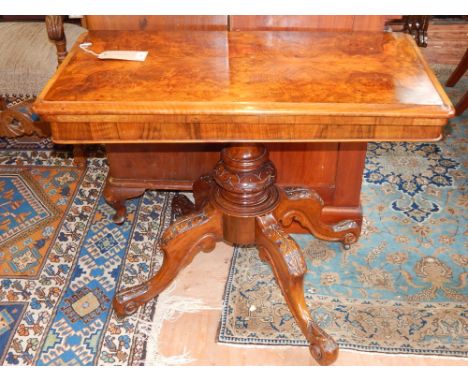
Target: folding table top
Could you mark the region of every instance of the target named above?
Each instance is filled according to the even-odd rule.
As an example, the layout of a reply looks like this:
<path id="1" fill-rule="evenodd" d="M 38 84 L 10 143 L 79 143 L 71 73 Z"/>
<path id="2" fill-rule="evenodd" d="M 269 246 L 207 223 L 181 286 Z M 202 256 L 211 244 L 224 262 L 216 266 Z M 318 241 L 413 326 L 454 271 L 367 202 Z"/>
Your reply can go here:
<path id="1" fill-rule="evenodd" d="M 187 31 L 150 32 L 142 31 L 92 31 L 81 37 L 57 72 L 37 99 L 35 110 L 48 121 L 97 121 L 131 122 L 131 115 L 158 117 L 157 122 L 192 122 L 186 118 L 196 117 L 199 123 L 304 123 L 336 125 L 351 123 L 366 125 L 438 125 L 437 129 L 429 128 L 428 132 L 419 132 L 415 139 L 440 139 L 440 128 L 454 113 L 453 106 L 410 36 L 398 33 L 354 32 L 243 32 Z M 79 48 L 78 44 L 84 41 L 92 42 L 91 49 L 98 53 L 107 50 L 148 50 L 149 54 L 144 62 L 101 60 Z M 361 139 L 378 138 L 378 134 L 367 135 L 351 134 Z M 413 137 L 400 131 L 397 136 L 402 139 Z M 340 138 L 335 130 L 333 138 Z M 226 140 L 233 138 L 227 133 Z"/>

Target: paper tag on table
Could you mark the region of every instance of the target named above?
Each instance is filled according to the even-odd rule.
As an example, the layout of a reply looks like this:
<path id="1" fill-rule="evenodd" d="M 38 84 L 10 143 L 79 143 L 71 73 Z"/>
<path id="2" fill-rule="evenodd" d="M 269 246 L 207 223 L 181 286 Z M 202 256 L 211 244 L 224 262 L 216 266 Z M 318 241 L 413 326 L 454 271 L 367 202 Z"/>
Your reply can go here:
<path id="1" fill-rule="evenodd" d="M 105 60 L 118 60 L 139 61 L 145 61 L 149 51 L 134 51 L 114 50 L 110 50 L 108 51 L 104 51 L 97 55 L 97 58 Z"/>

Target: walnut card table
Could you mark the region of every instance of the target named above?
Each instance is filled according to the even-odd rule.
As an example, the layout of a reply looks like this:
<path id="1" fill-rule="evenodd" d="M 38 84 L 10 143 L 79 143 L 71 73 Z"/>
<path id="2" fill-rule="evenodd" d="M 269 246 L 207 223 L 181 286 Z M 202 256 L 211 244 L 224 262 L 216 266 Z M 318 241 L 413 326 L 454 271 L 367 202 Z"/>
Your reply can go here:
<path id="1" fill-rule="evenodd" d="M 194 257 L 199 251 L 211 251 L 218 241 L 258 247 L 261 258 L 270 264 L 290 310 L 308 341 L 311 354 L 321 364 L 331 364 L 339 353 L 334 340 L 313 321 L 304 299 L 303 282 L 306 266 L 301 250 L 287 232 L 289 225 L 296 233 L 299 226 L 322 240 L 339 241 L 347 247 L 359 238 L 362 218 L 359 198 L 367 141 L 436 141 L 442 138 L 442 128 L 454 113 L 452 105 L 411 38 L 404 34 L 382 33 L 255 32 L 154 32 L 94 31 L 82 36 L 35 103 L 34 110 L 50 123 L 54 142 L 74 144 L 101 143 L 106 146 L 110 170 L 104 193 L 107 201 L 116 208 L 116 224 L 125 220 L 125 200 L 139 195 L 147 189 L 194 189 L 195 204 L 182 197 L 175 197 L 172 208 L 182 214 L 164 233 L 160 244 L 165 256 L 160 271 L 145 283 L 118 292 L 113 300 L 117 316 L 132 314 L 143 304 L 158 295 Z M 78 44 L 84 40 L 92 42 L 94 50 L 148 50 L 149 54 L 145 62 L 103 61 L 79 49 Z"/>

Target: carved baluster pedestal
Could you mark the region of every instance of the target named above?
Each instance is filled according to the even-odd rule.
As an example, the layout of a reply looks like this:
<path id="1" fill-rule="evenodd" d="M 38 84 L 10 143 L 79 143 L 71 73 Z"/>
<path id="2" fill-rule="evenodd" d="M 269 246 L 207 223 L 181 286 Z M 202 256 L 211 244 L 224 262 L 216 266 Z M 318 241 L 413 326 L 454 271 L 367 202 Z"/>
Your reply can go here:
<path id="1" fill-rule="evenodd" d="M 329 225 L 321 221 L 322 199 L 314 191 L 306 188 L 290 188 L 280 189 L 275 185 L 276 170 L 264 146 L 259 144 L 238 144 L 222 149 L 221 159 L 215 167 L 212 176 L 202 176 L 194 185 L 195 204 L 191 204 L 186 197 L 181 196 L 174 198 L 173 205 L 176 214 L 186 214 L 179 218 L 165 231 L 160 244 L 164 254 L 164 262 L 159 272 L 145 283 L 118 292 L 114 299 L 114 307 L 118 317 L 134 313 L 140 305 L 157 296 L 195 256 L 200 251 L 211 251 L 217 242 L 223 240 L 231 244 L 256 245 L 262 259 L 270 264 L 287 303 L 302 332 L 309 342 L 311 355 L 322 365 L 327 365 L 335 361 L 338 353 L 338 346 L 332 338 L 315 324 L 306 305 L 303 288 L 303 278 L 307 269 L 301 250 L 295 242 L 282 228 L 295 220 L 317 237 L 324 240 L 340 241 L 347 247 L 356 241 L 360 232 L 360 226 L 354 221 L 344 221 L 334 225 Z"/>

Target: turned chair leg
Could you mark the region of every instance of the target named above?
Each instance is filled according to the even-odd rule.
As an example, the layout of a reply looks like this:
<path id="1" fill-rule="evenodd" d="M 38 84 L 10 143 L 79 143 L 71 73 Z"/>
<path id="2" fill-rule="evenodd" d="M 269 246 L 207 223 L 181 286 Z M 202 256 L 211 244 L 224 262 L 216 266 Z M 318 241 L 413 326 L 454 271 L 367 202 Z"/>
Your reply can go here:
<path id="1" fill-rule="evenodd" d="M 303 279 L 307 269 L 301 250 L 295 241 L 283 231 L 272 213 L 256 218 L 256 244 L 262 260 L 269 262 L 273 271 L 279 286 L 292 314 L 309 343 L 309 349 L 313 358 L 321 365 L 328 365 L 334 362 L 338 355 L 338 347 L 335 341 L 313 321 L 305 301 L 303 286 Z"/>
<path id="2" fill-rule="evenodd" d="M 187 215 L 175 221 L 164 233 L 161 242 L 161 248 L 164 253 L 164 260 L 160 269 L 157 274 L 147 281 L 137 286 L 121 290 L 114 296 L 113 306 L 118 317 L 123 317 L 132 314 L 137 310 L 139 306 L 144 304 L 158 295 L 171 283 L 180 271 L 187 266 L 200 251 L 209 252 L 213 250 L 217 242 L 222 240 L 223 235 L 222 228 L 222 214 L 209 204 L 204 209 L 198 212 Z"/>

